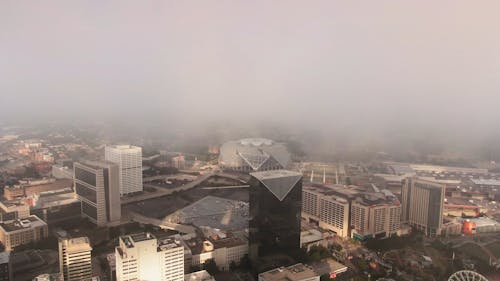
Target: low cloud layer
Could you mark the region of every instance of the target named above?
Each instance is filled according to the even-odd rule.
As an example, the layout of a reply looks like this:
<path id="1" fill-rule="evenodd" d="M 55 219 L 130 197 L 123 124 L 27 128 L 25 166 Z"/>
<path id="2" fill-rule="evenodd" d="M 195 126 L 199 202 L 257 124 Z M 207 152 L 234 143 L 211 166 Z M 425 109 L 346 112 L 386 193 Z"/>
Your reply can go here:
<path id="1" fill-rule="evenodd" d="M 14 121 L 35 119 L 124 120 L 131 123 L 152 122 L 183 128 L 202 127 L 208 124 L 241 124 L 254 126 L 269 122 L 289 128 L 365 136 L 373 134 L 403 135 L 414 134 L 445 135 L 457 140 L 491 135 L 500 119 L 500 36 L 499 1 L 415 1 L 409 2 L 387 1 L 158 1 L 49 1 L 39 2 L 1 1 L 0 6 L 0 79 L 1 119 Z"/>

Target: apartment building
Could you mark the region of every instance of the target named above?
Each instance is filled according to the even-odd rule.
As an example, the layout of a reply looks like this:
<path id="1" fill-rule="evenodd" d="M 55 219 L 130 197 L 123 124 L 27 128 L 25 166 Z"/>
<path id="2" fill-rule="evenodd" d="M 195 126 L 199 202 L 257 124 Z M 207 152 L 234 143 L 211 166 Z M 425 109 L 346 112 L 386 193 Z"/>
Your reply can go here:
<path id="1" fill-rule="evenodd" d="M 10 251 L 19 245 L 28 244 L 32 242 L 36 242 L 48 237 L 48 227 L 46 223 L 35 215 L 31 215 L 23 219 L 19 219 L 8 221 L 0 222 L 0 240 L 5 247 L 5 251 Z"/>

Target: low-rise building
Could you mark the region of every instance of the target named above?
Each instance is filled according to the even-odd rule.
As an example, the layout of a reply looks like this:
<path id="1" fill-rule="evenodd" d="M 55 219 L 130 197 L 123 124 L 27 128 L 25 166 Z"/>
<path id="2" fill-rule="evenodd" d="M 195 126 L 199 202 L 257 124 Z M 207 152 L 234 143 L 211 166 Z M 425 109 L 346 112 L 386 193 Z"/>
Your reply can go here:
<path id="1" fill-rule="evenodd" d="M 27 201 L 31 203 L 31 212 L 41 218 L 49 225 L 80 218 L 81 216 L 81 205 L 72 188 L 65 188 L 63 189 L 43 192 L 26 198 Z"/>
<path id="2" fill-rule="evenodd" d="M 203 271 L 199 271 L 191 273 L 185 275 L 184 280 L 185 281 L 215 281 L 215 278 L 211 275 L 205 270 L 201 270 Z"/>
<path id="3" fill-rule="evenodd" d="M 485 233 L 500 232 L 500 223 L 497 221 L 491 218 L 487 217 L 480 217 L 476 218 L 466 219 L 463 223 L 463 233 L 471 235 L 479 233 Z"/>
<path id="4" fill-rule="evenodd" d="M 18 219 L 22 219 L 26 218 L 30 216 L 30 207 L 21 200 L 2 200 L 4 201 L 0 201 L 0 221 L 6 221 Z"/>
<path id="5" fill-rule="evenodd" d="M 265 272 L 258 274 L 258 281 L 284 281 L 282 280 L 291 281 L 320 281 L 320 276 L 313 269 L 301 263 L 300 263 L 287 267 L 282 267 L 278 268 Z"/>
<path id="6" fill-rule="evenodd" d="M 63 179 L 45 178 L 47 179 L 31 180 L 21 180 L 19 184 L 17 185 L 6 187 L 4 190 L 4 197 L 8 200 L 13 200 L 19 197 L 23 197 L 32 195 L 47 191 L 51 191 L 66 188 L 73 186 L 73 181 L 69 179 Z"/>
<path id="7" fill-rule="evenodd" d="M 5 247 L 6 251 L 10 251 L 17 246 L 30 243 L 32 242 L 36 242 L 48 237 L 48 228 L 47 224 L 35 215 L 30 215 L 29 217 L 22 219 L 0 222 L 0 240 Z"/>
<path id="8" fill-rule="evenodd" d="M 463 224 L 461 222 L 458 218 L 450 217 L 445 217 L 443 220 L 443 224 L 441 232 L 441 235 L 445 237 L 457 235 L 460 235 L 462 232 L 462 228 Z"/>
<path id="9" fill-rule="evenodd" d="M 331 236 L 327 232 L 312 228 L 308 227 L 304 227 L 304 225 L 302 225 L 301 229 L 301 233 L 300 242 L 301 248 L 306 249 L 309 251 L 311 247 L 316 246 L 328 246 L 328 238 Z"/>
<path id="10" fill-rule="evenodd" d="M 56 178 L 57 179 L 72 179 L 73 177 L 73 168 L 71 167 L 65 166 L 61 164 L 54 164 L 52 167 L 52 172 L 51 170 L 52 177 Z"/>
<path id="11" fill-rule="evenodd" d="M 61 273 L 54 273 L 50 274 L 47 273 L 39 275 L 32 280 L 34 281 L 64 281 L 63 274 Z"/>
<path id="12" fill-rule="evenodd" d="M 202 265 L 209 260 L 214 260 L 218 268 L 223 271 L 229 271 L 231 264 L 238 265 L 243 257 L 248 254 L 249 247 L 247 238 L 234 236 L 230 234 L 223 238 L 216 236 L 209 237 L 203 241 L 187 241 L 187 245 L 190 247 L 192 256 L 192 266 L 197 267 Z"/>
<path id="13" fill-rule="evenodd" d="M 464 198 L 450 197 L 444 199 L 443 214 L 445 216 L 449 216 L 460 217 L 464 216 L 471 217 L 476 217 L 480 215 L 480 213 L 486 211 L 485 209 L 478 205 L 474 203 L 474 200 L 470 199 L 468 200 Z"/>
<path id="14" fill-rule="evenodd" d="M 320 276 L 326 275 L 328 274 L 331 279 L 333 279 L 337 277 L 337 275 L 341 274 L 347 271 L 348 267 L 330 258 L 328 258 L 308 265 Z"/>

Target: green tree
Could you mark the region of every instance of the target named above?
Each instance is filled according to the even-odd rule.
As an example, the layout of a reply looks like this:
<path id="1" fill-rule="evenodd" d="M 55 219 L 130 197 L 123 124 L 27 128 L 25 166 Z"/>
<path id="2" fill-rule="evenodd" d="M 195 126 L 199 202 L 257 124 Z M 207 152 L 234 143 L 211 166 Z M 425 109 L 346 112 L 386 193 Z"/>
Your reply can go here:
<path id="1" fill-rule="evenodd" d="M 352 182 L 350 177 L 346 177 L 345 180 L 345 184 L 347 185 L 351 185 L 352 183 Z"/>
<path id="2" fill-rule="evenodd" d="M 219 272 L 219 270 L 214 259 L 208 259 L 210 260 L 206 260 L 204 264 L 203 269 L 210 273 L 212 275 L 214 275 Z"/>
<path id="3" fill-rule="evenodd" d="M 242 269 L 246 269 L 247 270 L 251 269 L 251 267 L 252 265 L 250 260 L 248 254 L 246 254 L 241 258 L 240 262 L 240 266 Z"/>
<path id="4" fill-rule="evenodd" d="M 237 264 L 233 261 L 232 260 L 229 266 L 230 271 L 233 271 L 237 268 Z"/>

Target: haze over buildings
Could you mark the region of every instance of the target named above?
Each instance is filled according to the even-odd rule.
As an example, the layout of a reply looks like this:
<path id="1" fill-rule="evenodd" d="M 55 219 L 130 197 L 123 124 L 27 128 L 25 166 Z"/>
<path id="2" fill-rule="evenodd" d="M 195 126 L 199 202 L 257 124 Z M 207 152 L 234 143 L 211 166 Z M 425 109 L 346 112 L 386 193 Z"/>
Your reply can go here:
<path id="1" fill-rule="evenodd" d="M 105 4 L 85 1 L 34 3 L 14 2 L 0 3 L 0 52 L 4 57 L 0 70 L 0 90 L 3 104 L 8 104 L 0 113 L 3 120 L 82 119 L 87 120 L 90 112 L 94 118 L 128 126 L 153 124 L 176 130 L 215 124 L 222 129 L 229 123 L 240 129 L 270 122 L 306 134 L 320 130 L 322 135 L 335 136 L 370 136 L 372 145 L 395 142 L 378 138 L 390 133 L 392 140 L 420 141 L 422 134 L 461 143 L 483 143 L 497 133 L 490 130 L 493 121 L 500 118 L 497 108 L 500 64 L 497 54 L 500 48 L 498 11 L 500 7 L 499 1 L 487 1 L 479 4 L 468 1 L 395 3 L 387 1 L 360 4 L 349 1 L 321 1 L 313 3 L 298 1 L 277 2 L 163 3 L 145 5 L 131 1 Z M 428 145 L 440 145 L 434 141 Z"/>

